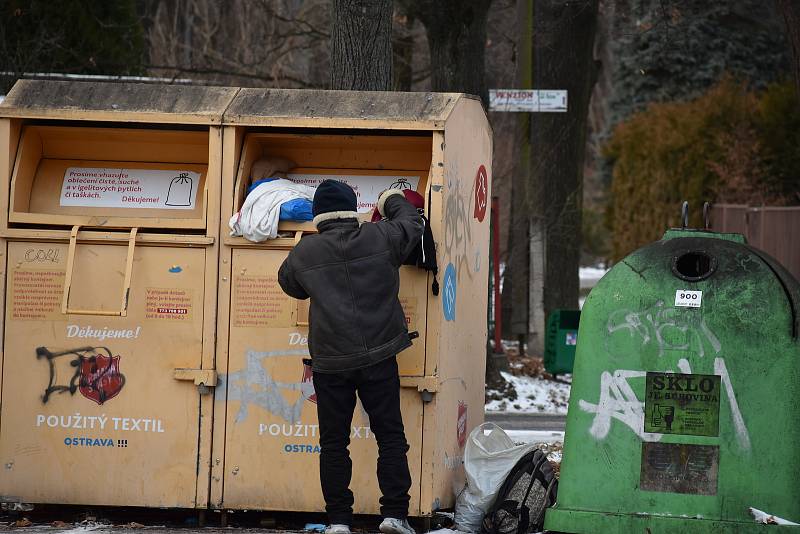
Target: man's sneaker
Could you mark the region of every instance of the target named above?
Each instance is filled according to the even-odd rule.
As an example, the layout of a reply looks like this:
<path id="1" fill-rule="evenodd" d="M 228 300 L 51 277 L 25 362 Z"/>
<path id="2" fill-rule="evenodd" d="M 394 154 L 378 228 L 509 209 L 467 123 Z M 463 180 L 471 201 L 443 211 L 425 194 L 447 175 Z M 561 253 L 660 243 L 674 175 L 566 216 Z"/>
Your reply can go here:
<path id="1" fill-rule="evenodd" d="M 406 519 L 385 518 L 379 526 L 379 530 L 384 534 L 416 534 L 415 530 L 410 525 Z"/>
<path id="2" fill-rule="evenodd" d="M 343 524 L 331 524 L 325 528 L 324 534 L 351 534 L 350 526 Z"/>

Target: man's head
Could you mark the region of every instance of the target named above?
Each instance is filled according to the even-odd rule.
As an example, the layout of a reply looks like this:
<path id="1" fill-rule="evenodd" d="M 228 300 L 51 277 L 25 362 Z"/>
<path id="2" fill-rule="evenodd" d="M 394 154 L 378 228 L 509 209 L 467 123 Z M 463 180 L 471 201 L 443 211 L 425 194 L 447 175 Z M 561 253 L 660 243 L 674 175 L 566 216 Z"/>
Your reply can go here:
<path id="1" fill-rule="evenodd" d="M 349 185 L 339 181 L 329 179 L 322 182 L 317 188 L 314 196 L 312 210 L 316 224 L 325 220 L 345 218 L 353 218 L 357 217 L 357 198 L 355 193 Z"/>

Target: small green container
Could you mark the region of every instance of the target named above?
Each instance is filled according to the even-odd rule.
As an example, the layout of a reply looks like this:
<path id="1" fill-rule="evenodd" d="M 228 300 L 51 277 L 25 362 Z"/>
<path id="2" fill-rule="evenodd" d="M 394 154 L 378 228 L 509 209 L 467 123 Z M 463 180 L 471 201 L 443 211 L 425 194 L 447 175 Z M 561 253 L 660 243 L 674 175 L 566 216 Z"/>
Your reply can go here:
<path id="1" fill-rule="evenodd" d="M 555 310 L 548 317 L 546 330 L 544 363 L 546 371 L 554 375 L 572 373 L 574 363 L 581 310 Z"/>

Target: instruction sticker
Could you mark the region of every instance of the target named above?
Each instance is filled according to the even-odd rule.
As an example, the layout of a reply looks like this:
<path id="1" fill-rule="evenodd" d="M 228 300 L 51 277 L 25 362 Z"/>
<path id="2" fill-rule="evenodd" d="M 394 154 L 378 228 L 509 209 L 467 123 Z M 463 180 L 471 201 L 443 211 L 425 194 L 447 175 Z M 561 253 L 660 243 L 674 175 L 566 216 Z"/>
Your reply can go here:
<path id="1" fill-rule="evenodd" d="M 417 316 L 417 297 L 399 297 L 400 303 L 404 311 L 406 321 L 406 325 L 409 330 L 416 330 Z"/>
<path id="2" fill-rule="evenodd" d="M 687 374 L 648 372 L 646 378 L 645 417 L 644 431 L 653 433 L 704 436 L 719 436 L 720 376 L 714 375 Z"/>
<path id="3" fill-rule="evenodd" d="M 165 170 L 69 167 L 65 170 L 60 199 L 60 206 L 132 208 L 145 209 L 194 209 L 196 195 L 200 181 L 200 173 L 186 170 Z"/>
<path id="4" fill-rule="evenodd" d="M 701 495 L 717 495 L 719 461 L 719 446 L 651 442 L 643 442 L 642 449 L 640 480 L 640 490 Z"/>
<path id="5" fill-rule="evenodd" d="M 65 271 L 58 269 L 14 269 L 11 273 L 10 281 L 11 285 L 10 293 L 11 309 L 9 320 L 53 320 L 63 317 L 60 312 L 65 276 Z"/>
<path id="6" fill-rule="evenodd" d="M 186 321 L 191 319 L 192 309 L 192 297 L 191 290 L 178 288 L 146 288 L 146 298 L 145 303 L 146 309 L 145 318 L 153 320 Z"/>
<path id="7" fill-rule="evenodd" d="M 688 307 L 697 308 L 701 307 L 702 297 L 702 291 L 696 290 L 686 290 L 680 289 L 676 291 L 675 302 L 675 307 Z"/>
<path id="8" fill-rule="evenodd" d="M 295 183 L 317 188 L 324 180 L 331 179 L 343 182 L 351 186 L 357 195 L 357 212 L 362 213 L 370 212 L 376 205 L 380 193 L 389 188 L 404 190 L 409 189 L 416 191 L 420 180 L 420 176 L 378 175 L 343 175 L 321 174 L 288 174 L 288 178 Z"/>

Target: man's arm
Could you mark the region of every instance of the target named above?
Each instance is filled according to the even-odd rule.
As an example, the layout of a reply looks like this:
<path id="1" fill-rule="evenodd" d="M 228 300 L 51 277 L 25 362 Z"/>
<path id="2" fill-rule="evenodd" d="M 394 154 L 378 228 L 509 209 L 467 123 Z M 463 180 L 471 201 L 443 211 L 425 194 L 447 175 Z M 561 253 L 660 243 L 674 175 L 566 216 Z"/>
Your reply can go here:
<path id="1" fill-rule="evenodd" d="M 309 298 L 309 296 L 304 289 L 298 282 L 294 274 L 294 271 L 291 264 L 292 258 L 292 254 L 291 252 L 284 261 L 279 269 L 278 278 L 279 283 L 283 291 L 288 295 L 296 299 L 303 300 Z"/>
<path id="2" fill-rule="evenodd" d="M 416 208 L 406 200 L 401 190 L 397 189 L 389 189 L 379 195 L 377 207 L 380 214 L 387 219 L 378 224 L 388 225 L 388 232 L 393 251 L 395 252 L 398 267 L 418 244 L 422 236 L 424 223 Z"/>

